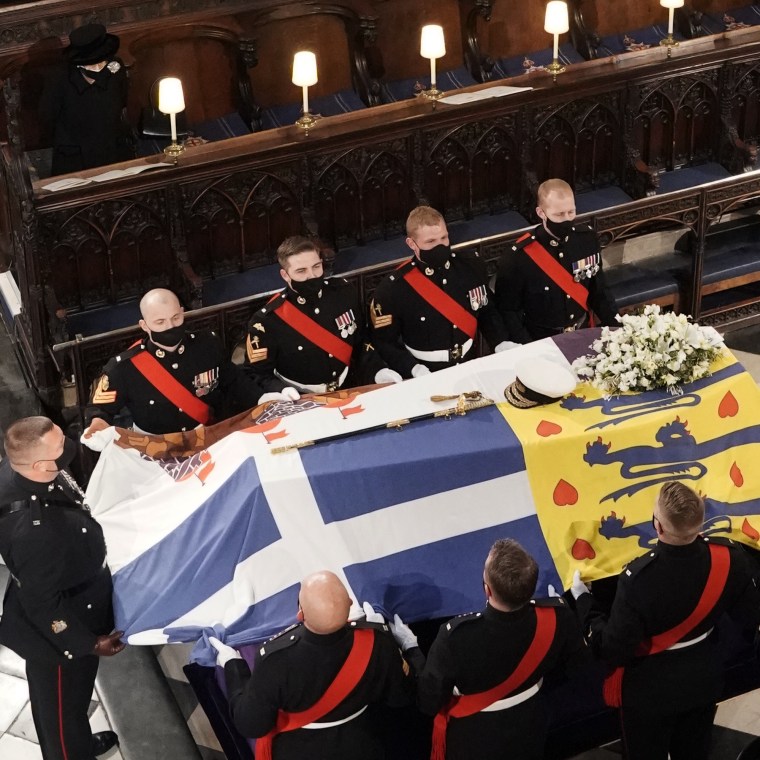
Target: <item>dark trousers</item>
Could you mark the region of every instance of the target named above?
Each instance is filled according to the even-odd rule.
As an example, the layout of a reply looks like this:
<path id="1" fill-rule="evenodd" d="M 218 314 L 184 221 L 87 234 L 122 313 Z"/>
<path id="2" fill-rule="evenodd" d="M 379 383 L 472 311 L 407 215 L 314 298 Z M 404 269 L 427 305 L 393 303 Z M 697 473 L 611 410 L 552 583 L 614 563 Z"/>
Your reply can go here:
<path id="1" fill-rule="evenodd" d="M 713 722 L 716 708 L 713 703 L 686 711 L 671 713 L 666 705 L 662 705 L 662 712 L 645 711 L 624 707 L 620 711 L 622 737 L 625 760 L 668 760 L 668 756 L 673 760 L 708 760 Z"/>
<path id="2" fill-rule="evenodd" d="M 61 665 L 44 664 L 26 660 L 26 670 L 33 718 L 44 760 L 95 760 L 92 751 L 92 735 L 87 715 L 99 662 L 97 656 L 89 655 Z"/>

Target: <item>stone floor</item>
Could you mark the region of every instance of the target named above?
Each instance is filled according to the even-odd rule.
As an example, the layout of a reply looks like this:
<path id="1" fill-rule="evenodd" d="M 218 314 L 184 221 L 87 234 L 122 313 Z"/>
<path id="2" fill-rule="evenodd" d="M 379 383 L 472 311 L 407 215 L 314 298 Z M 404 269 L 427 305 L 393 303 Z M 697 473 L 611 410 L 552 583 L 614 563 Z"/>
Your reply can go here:
<path id="1" fill-rule="evenodd" d="M 224 760 L 218 744 L 181 671 L 186 648 L 164 647 L 155 652 L 148 648 L 129 647 L 122 655 L 103 660 L 90 707 L 91 722 L 94 730 L 104 730 L 111 727 L 119 733 L 122 746 L 101 757 L 113 760 Z M 42 760 L 32 723 L 23 663 L 15 654 L 0 646 L 0 760 Z M 733 760 L 752 738 L 760 734 L 760 690 L 719 705 L 711 760 Z M 19 372 L 8 336 L 0 322 L 0 445 L 4 427 L 18 417 L 40 413 L 40 406 Z M 760 381 L 760 326 L 727 335 L 727 342 L 756 380 Z M 622 755 L 617 745 L 609 745 L 578 756 L 572 760 L 614 760 Z M 6 587 L 7 571 L 0 563 L 0 591 Z"/>

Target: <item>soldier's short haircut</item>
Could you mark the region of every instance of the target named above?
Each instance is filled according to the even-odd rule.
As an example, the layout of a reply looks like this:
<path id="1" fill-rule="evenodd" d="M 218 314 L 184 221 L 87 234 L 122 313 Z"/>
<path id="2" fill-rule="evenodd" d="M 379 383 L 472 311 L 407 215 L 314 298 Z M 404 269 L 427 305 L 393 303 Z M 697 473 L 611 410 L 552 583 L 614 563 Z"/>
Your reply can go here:
<path id="1" fill-rule="evenodd" d="M 548 196 L 553 192 L 573 194 L 573 191 L 570 185 L 564 180 L 554 178 L 544 181 L 539 187 L 537 193 L 537 206 L 543 206 Z"/>
<path id="2" fill-rule="evenodd" d="M 427 206 L 418 206 L 410 212 L 406 222 L 406 230 L 407 236 L 413 238 L 418 229 L 424 226 L 436 226 L 445 222 L 443 215 L 434 208 Z"/>
<path id="3" fill-rule="evenodd" d="M 277 260 L 282 269 L 287 269 L 287 264 L 290 257 L 309 251 L 316 251 L 322 258 L 319 246 L 315 240 L 302 236 L 292 236 L 285 239 L 280 245 L 277 250 Z"/>
<path id="4" fill-rule="evenodd" d="M 503 603 L 512 608 L 518 608 L 528 603 L 535 591 L 538 578 L 538 566 L 534 558 L 514 539 L 500 539 L 494 543 L 489 553 L 485 569 L 485 579 L 497 601 Z"/>
<path id="5" fill-rule="evenodd" d="M 23 460 L 25 452 L 39 444 L 42 437 L 53 429 L 54 424 L 49 418 L 42 416 L 33 416 L 20 419 L 12 423 L 5 431 L 4 450 L 11 463 Z"/>
<path id="6" fill-rule="evenodd" d="M 705 509 L 704 500 L 700 495 L 687 486 L 677 481 L 673 481 L 663 484 L 658 497 L 658 503 L 661 517 L 667 521 L 676 535 L 685 539 L 695 535 L 701 530 L 704 522 Z"/>

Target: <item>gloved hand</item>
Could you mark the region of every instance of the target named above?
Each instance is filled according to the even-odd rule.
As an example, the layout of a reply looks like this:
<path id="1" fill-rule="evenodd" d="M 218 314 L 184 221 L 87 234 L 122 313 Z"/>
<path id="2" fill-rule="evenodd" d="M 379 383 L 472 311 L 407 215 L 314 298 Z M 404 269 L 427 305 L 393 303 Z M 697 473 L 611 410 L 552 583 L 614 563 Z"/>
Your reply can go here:
<path id="1" fill-rule="evenodd" d="M 83 437 L 85 438 L 89 438 L 95 433 L 106 429 L 110 424 L 103 419 L 98 417 L 94 417 L 91 421 L 90 425 L 84 430 Z"/>
<path id="2" fill-rule="evenodd" d="M 376 384 L 396 383 L 400 383 L 404 380 L 399 373 L 389 368 L 381 368 L 376 374 L 374 379 Z"/>
<path id="3" fill-rule="evenodd" d="M 364 602 L 362 606 L 364 611 L 367 622 L 374 623 L 385 624 L 385 620 L 382 614 L 375 611 L 371 604 L 368 602 Z"/>
<path id="4" fill-rule="evenodd" d="M 208 640 L 209 642 L 217 652 L 217 664 L 223 668 L 227 662 L 234 659 L 241 659 L 241 655 L 233 648 L 223 643 L 218 639 L 209 635 Z"/>
<path id="5" fill-rule="evenodd" d="M 521 344 L 512 341 L 506 340 L 496 345 L 493 352 L 497 353 L 515 348 L 520 346 Z"/>
<path id="6" fill-rule="evenodd" d="M 590 590 L 586 584 L 582 582 L 580 572 L 580 570 L 576 569 L 573 575 L 572 583 L 570 589 L 573 598 L 577 600 L 582 595 L 586 593 L 590 593 Z"/>
<path id="7" fill-rule="evenodd" d="M 395 614 L 393 621 L 388 623 L 394 638 L 403 652 L 418 646 L 418 642 L 417 638 L 410 628 L 403 622 L 398 614 Z"/>
<path id="8" fill-rule="evenodd" d="M 282 392 L 272 392 L 264 393 L 258 400 L 258 404 L 275 401 L 284 401 L 289 402 L 301 397 L 295 389 L 290 387 L 285 387 Z M 285 391 L 296 393 L 296 399 L 291 398 L 289 394 Z"/>
<path id="9" fill-rule="evenodd" d="M 286 386 L 281 392 L 285 399 L 292 401 L 296 401 L 300 399 L 300 395 L 299 391 L 295 388 L 290 386 Z"/>
<path id="10" fill-rule="evenodd" d="M 418 378 L 430 374 L 430 369 L 426 366 L 422 364 L 417 364 L 412 368 L 411 373 L 413 378 Z"/>
<path id="11" fill-rule="evenodd" d="M 554 598 L 561 597 L 561 594 L 558 593 L 555 588 L 552 584 L 549 584 L 547 589 L 548 595 L 550 598 Z"/>
<path id="12" fill-rule="evenodd" d="M 92 653 L 98 656 L 104 657 L 116 655 L 126 647 L 126 643 L 120 640 L 125 631 L 115 631 L 107 635 L 98 636 Z"/>

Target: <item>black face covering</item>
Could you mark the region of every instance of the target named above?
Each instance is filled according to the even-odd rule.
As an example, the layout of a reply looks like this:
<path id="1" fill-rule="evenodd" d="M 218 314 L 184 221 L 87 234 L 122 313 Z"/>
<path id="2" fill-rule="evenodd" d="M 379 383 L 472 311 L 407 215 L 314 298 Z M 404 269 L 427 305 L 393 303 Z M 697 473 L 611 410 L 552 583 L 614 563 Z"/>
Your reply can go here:
<path id="1" fill-rule="evenodd" d="M 83 75 L 88 78 L 94 80 L 94 82 L 102 86 L 106 85 L 112 75 L 111 71 L 106 66 L 98 72 L 80 67 L 80 70 Z"/>
<path id="2" fill-rule="evenodd" d="M 185 336 L 185 329 L 183 324 L 178 326 L 175 326 L 162 331 L 151 331 L 150 337 L 153 342 L 167 347 L 173 347 L 181 343 Z"/>
<path id="3" fill-rule="evenodd" d="M 290 284 L 293 290 L 301 296 L 305 298 L 316 297 L 324 284 L 322 278 L 311 278 L 303 281 L 297 281 L 291 280 Z"/>
<path id="4" fill-rule="evenodd" d="M 419 256 L 424 263 L 432 267 L 437 268 L 442 268 L 451 256 L 451 249 L 449 245 L 440 244 L 429 250 L 420 249 Z"/>
<path id="5" fill-rule="evenodd" d="M 76 443 L 72 440 L 65 437 L 64 442 L 63 451 L 60 457 L 54 460 L 39 460 L 37 461 L 50 462 L 54 462 L 56 469 L 46 469 L 47 472 L 59 472 L 69 466 L 74 459 L 77 451 Z"/>
<path id="6" fill-rule="evenodd" d="M 571 233 L 574 225 L 574 221 L 568 221 L 556 222 L 551 220 L 547 217 L 545 221 L 548 231 L 558 238 L 564 239 Z"/>

